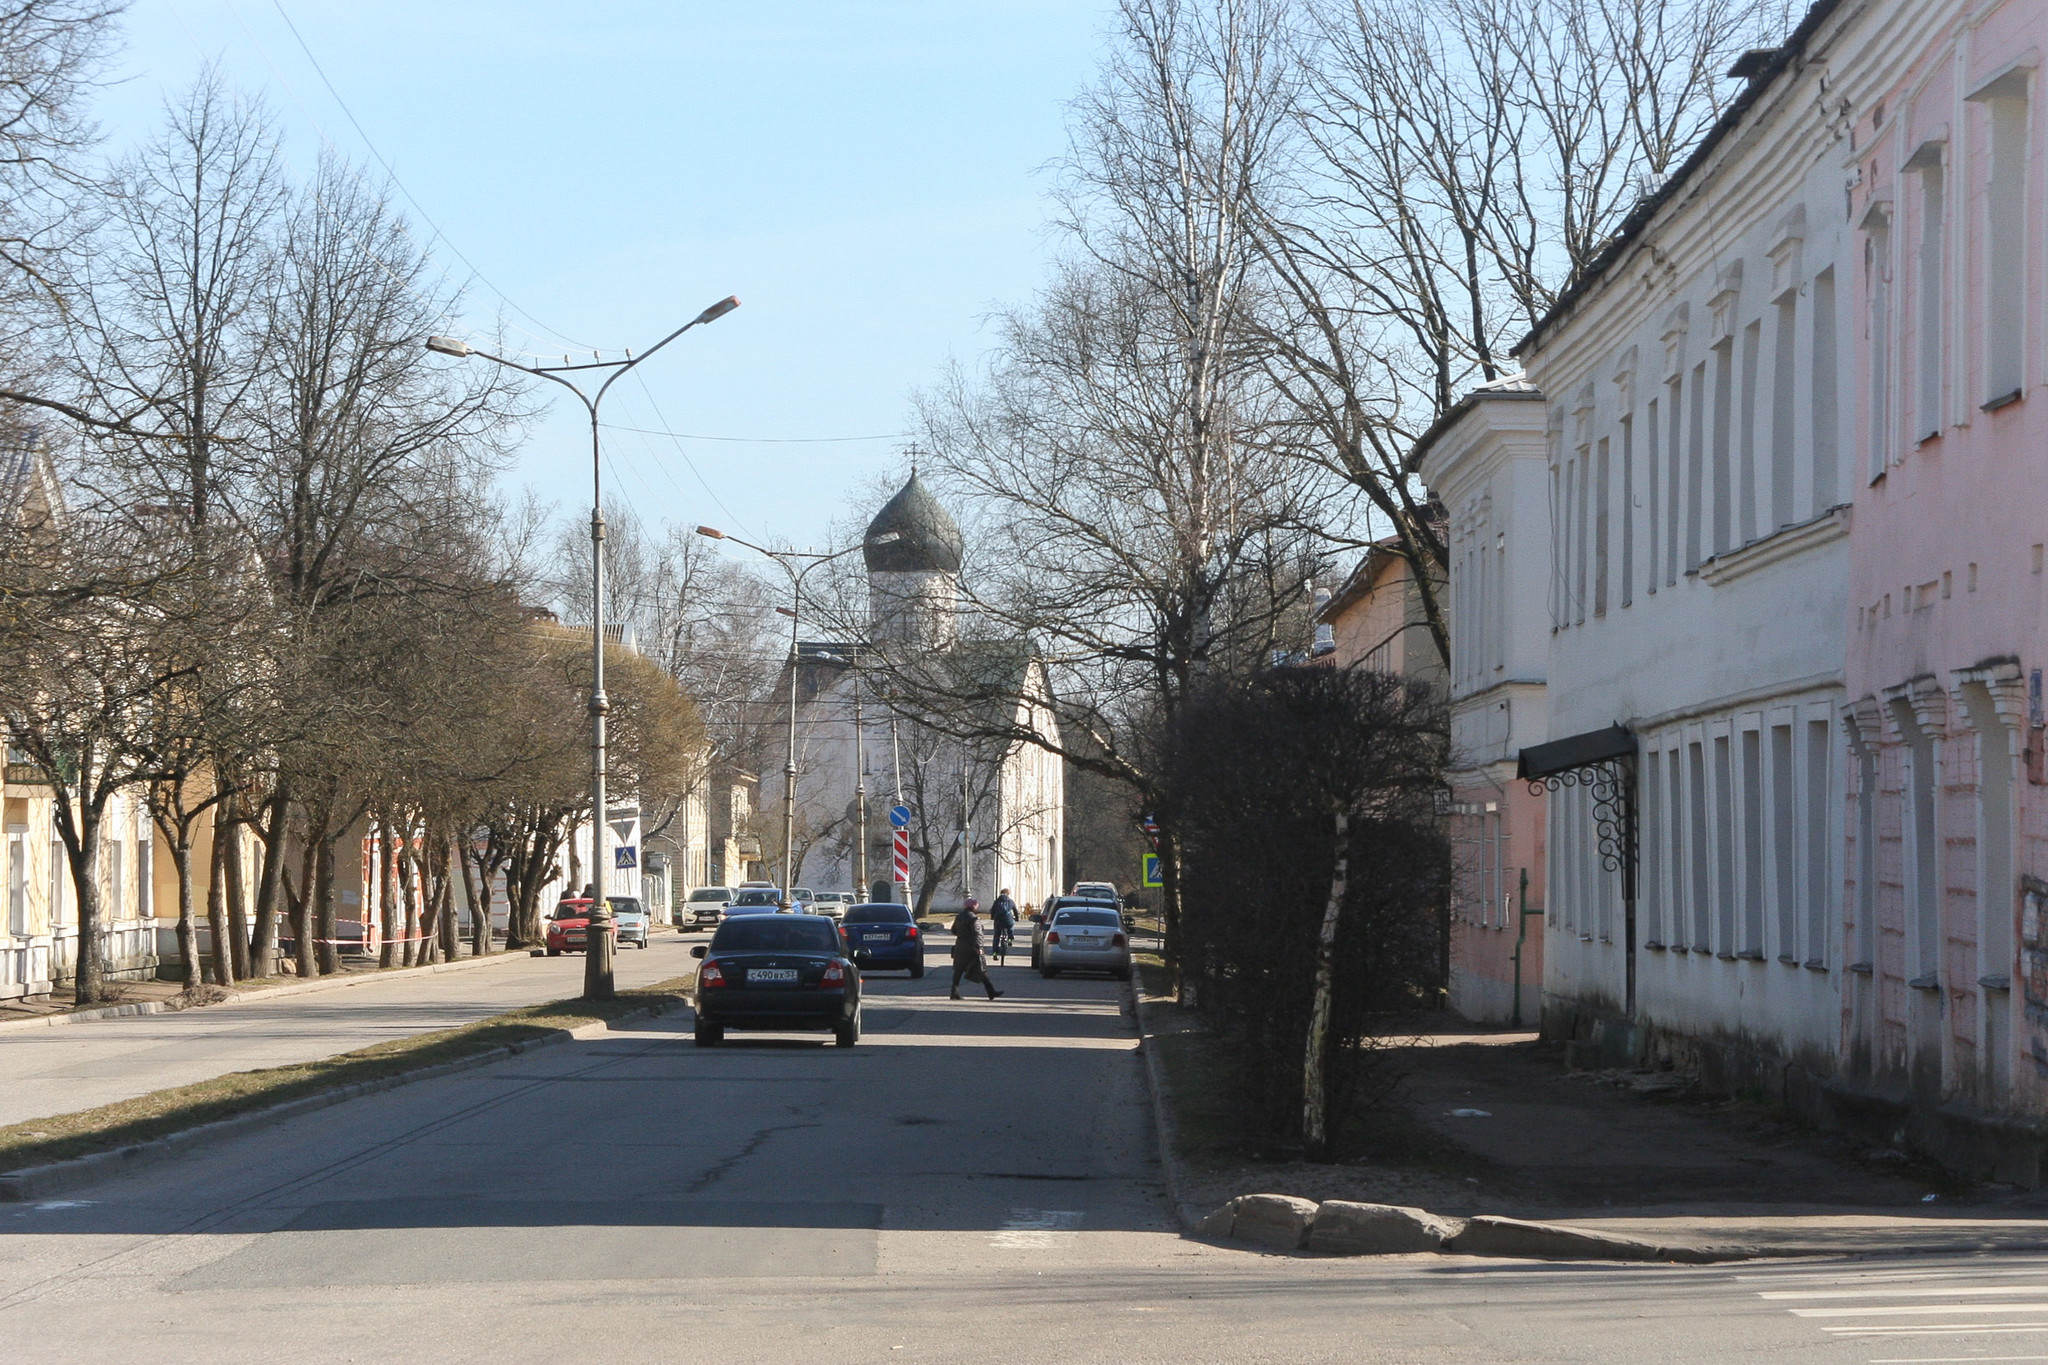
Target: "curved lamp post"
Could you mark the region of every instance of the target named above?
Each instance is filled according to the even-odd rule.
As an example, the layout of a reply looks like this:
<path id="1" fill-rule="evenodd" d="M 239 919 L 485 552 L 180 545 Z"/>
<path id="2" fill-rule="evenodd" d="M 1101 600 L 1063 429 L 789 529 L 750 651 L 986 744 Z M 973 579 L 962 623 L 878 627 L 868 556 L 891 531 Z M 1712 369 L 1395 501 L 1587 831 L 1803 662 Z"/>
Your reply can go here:
<path id="1" fill-rule="evenodd" d="M 691 328 L 717 320 L 741 304 L 736 295 L 715 303 L 639 355 L 620 360 L 549 366 L 527 365 L 478 349 L 455 337 L 429 336 L 424 345 L 436 353 L 462 358 L 476 357 L 555 382 L 575 394 L 587 410 L 590 420 L 594 507 L 591 520 L 593 604 L 592 686 L 589 705 L 592 733 L 592 896 L 586 939 L 584 999 L 611 999 L 615 992 L 611 914 L 606 896 L 607 868 L 604 859 L 609 810 L 606 792 L 606 719 L 609 704 L 604 688 L 604 521 L 602 512 L 599 406 L 614 381 Z M 584 371 L 607 372 L 593 394 L 565 375 Z"/>
<path id="2" fill-rule="evenodd" d="M 789 659 L 790 676 L 784 806 L 784 833 L 780 907 L 785 912 L 792 910 L 793 856 L 797 770 L 795 759 L 799 611 L 803 578 L 814 568 L 863 548 L 892 544 L 901 538 L 899 532 L 887 531 L 867 541 L 829 553 L 772 550 L 707 526 L 699 526 L 696 533 L 715 540 L 729 540 L 774 561 L 791 580 L 792 607 L 775 609 L 792 620 Z M 798 568 L 793 561 L 809 561 Z"/>

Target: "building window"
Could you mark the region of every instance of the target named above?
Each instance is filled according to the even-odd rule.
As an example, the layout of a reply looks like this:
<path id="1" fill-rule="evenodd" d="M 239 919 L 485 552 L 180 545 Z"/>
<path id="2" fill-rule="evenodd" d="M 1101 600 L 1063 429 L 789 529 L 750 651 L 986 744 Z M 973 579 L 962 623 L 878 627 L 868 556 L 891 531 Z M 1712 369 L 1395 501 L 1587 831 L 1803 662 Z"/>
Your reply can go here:
<path id="1" fill-rule="evenodd" d="M 1813 450 L 1813 515 L 1819 515 L 1837 502 L 1838 428 L 1837 396 L 1838 378 L 1837 309 L 1835 275 L 1832 267 L 1818 272 L 1813 283 L 1812 362 L 1811 366 Z"/>
<path id="2" fill-rule="evenodd" d="M 1689 891 L 1689 927 L 1694 951 L 1711 951 L 1710 923 L 1711 893 L 1707 824 L 1707 784 L 1703 747 L 1698 741 L 1687 744 L 1688 770 L 1688 846 L 1683 862 L 1691 871 Z"/>
<path id="3" fill-rule="evenodd" d="M 7 897 L 9 933 L 16 938 L 28 937 L 27 876 L 27 865 L 28 842 L 26 825 L 11 825 L 7 832 Z"/>
<path id="4" fill-rule="evenodd" d="M 1789 964 L 1798 962 L 1801 945 L 1797 909 L 1799 900 L 1796 861 L 1799 840 L 1798 809 L 1796 803 L 1792 725 L 1787 724 L 1770 728 L 1770 759 L 1773 895 L 1777 912 L 1775 928 L 1779 960 Z"/>
<path id="5" fill-rule="evenodd" d="M 1598 441 L 1595 452 L 1594 495 L 1593 609 L 1595 617 L 1603 617 L 1608 609 L 1610 488 L 1610 439 L 1602 436 Z"/>
<path id="6" fill-rule="evenodd" d="M 1733 490 L 1731 440 L 1733 413 L 1733 341 L 1725 338 L 1712 348 L 1714 390 L 1711 435 L 1712 498 L 1712 547 L 1715 554 L 1725 553 L 1734 546 Z"/>
<path id="7" fill-rule="evenodd" d="M 1633 459 L 1634 452 L 1632 415 L 1622 415 L 1619 423 L 1621 442 L 1621 500 L 1622 516 L 1619 578 L 1620 606 L 1631 606 L 1633 591 L 1635 524 L 1634 509 L 1635 488 Z"/>
<path id="8" fill-rule="evenodd" d="M 1662 750 L 1646 748 L 1643 757 L 1641 809 L 1641 856 L 1639 901 L 1644 938 L 1647 945 L 1662 946 L 1668 941 L 1665 929 L 1665 890 L 1662 879 L 1663 859 L 1663 828 Z"/>
<path id="9" fill-rule="evenodd" d="M 1989 162 L 1986 199 L 1985 407 L 2000 406 L 2018 396 L 2024 384 L 2024 311 L 2027 293 L 2025 233 L 2027 133 L 2029 106 L 2026 71 L 2017 70 L 2004 75 L 1971 98 L 1985 107 L 1989 125 Z"/>
<path id="10" fill-rule="evenodd" d="M 1714 827 L 1714 876 L 1717 905 L 1715 947 L 1722 953 L 1732 955 L 1741 947 L 1737 935 L 1737 901 L 1735 808 L 1739 798 L 1733 780 L 1733 758 L 1729 736 L 1717 736 L 1713 739 Z"/>
<path id="11" fill-rule="evenodd" d="M 1659 401 L 1651 398 L 1646 407 L 1646 445 L 1647 499 L 1645 525 L 1645 561 L 1648 567 L 1646 593 L 1653 596 L 1657 591 L 1659 574 L 1658 525 L 1660 486 L 1659 447 Z"/>
<path id="12" fill-rule="evenodd" d="M 1675 585 L 1679 571 L 1683 445 L 1683 423 L 1685 388 L 1682 371 L 1669 380 L 1667 466 L 1667 520 L 1665 586 Z"/>
<path id="13" fill-rule="evenodd" d="M 1770 527 L 1774 529 L 1794 521 L 1794 436 L 1797 360 L 1796 345 L 1798 295 L 1796 290 L 1789 290 L 1774 304 L 1775 322 L 1770 459 Z"/>
<path id="14" fill-rule="evenodd" d="M 1890 221 L 1887 213 L 1879 209 L 1866 219 L 1864 239 L 1865 290 L 1869 360 L 1869 410 L 1866 418 L 1870 440 L 1866 474 L 1872 482 L 1885 474 L 1892 447 L 1890 423 L 1892 356 Z"/>
<path id="15" fill-rule="evenodd" d="M 1762 328 L 1761 322 L 1752 322 L 1743 330 L 1740 375 L 1740 400 L 1737 411 L 1738 431 L 1738 543 L 1745 543 L 1756 538 L 1759 507 L 1756 460 L 1756 434 L 1758 399 L 1758 383 Z"/>
<path id="16" fill-rule="evenodd" d="M 1920 216 L 1916 282 L 1916 308 L 1918 380 L 1915 407 L 1915 435 L 1924 440 L 1939 435 L 1944 425 L 1941 412 L 1944 345 L 1943 302 L 1945 179 L 1940 144 L 1929 144 L 1909 164 L 1918 171 L 1920 190 Z"/>
<path id="17" fill-rule="evenodd" d="M 1703 499 L 1705 489 L 1704 470 L 1706 361 L 1701 361 L 1692 371 L 1689 419 L 1686 434 L 1685 500 L 1686 504 L 1685 547 L 1685 569 L 1689 571 L 1697 568 L 1702 561 Z"/>
<path id="18" fill-rule="evenodd" d="M 1744 826 L 1741 860 L 1742 937 L 1740 951 L 1743 956 L 1761 960 L 1764 955 L 1765 917 L 1764 881 L 1767 864 L 1765 848 L 1766 813 L 1763 785 L 1762 738 L 1759 729 L 1744 729 L 1741 734 L 1741 783 Z"/>
<path id="19" fill-rule="evenodd" d="M 1804 842 L 1807 853 L 1807 883 L 1805 899 L 1807 935 L 1806 963 L 1816 967 L 1829 966 L 1834 878 L 1833 874 L 1831 824 L 1832 820 L 1831 781 L 1834 750 L 1828 720 L 1809 721 L 1807 728 L 1806 783 L 1807 828 Z M 1873 788 L 1875 780 L 1873 766 L 1871 779 Z M 1868 788 L 1863 802 L 1870 800 Z"/>

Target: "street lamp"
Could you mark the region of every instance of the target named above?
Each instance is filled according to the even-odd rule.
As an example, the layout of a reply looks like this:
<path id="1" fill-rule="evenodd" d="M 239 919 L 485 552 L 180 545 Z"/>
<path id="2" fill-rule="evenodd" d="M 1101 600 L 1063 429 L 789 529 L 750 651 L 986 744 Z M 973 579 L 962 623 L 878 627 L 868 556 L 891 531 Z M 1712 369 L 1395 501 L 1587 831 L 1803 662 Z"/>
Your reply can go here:
<path id="1" fill-rule="evenodd" d="M 591 520 L 593 604 L 592 684 L 589 705 L 592 735 L 592 897 L 586 939 L 584 999 L 611 999 L 615 993 L 610 912 L 606 894 L 605 837 L 609 813 L 606 790 L 608 700 L 604 688 L 604 549 L 605 524 L 602 512 L 599 406 L 615 380 L 693 327 L 715 321 L 741 304 L 735 295 L 713 304 L 640 354 L 620 360 L 532 367 L 476 348 L 457 338 L 430 335 L 424 342 L 429 351 L 458 358 L 477 357 L 560 384 L 578 397 L 590 417 L 594 507 Z M 563 374 L 584 371 L 608 371 L 593 395 Z"/>
<path id="2" fill-rule="evenodd" d="M 814 568 L 869 546 L 885 546 L 900 540 L 900 532 L 887 531 L 862 543 L 829 553 L 772 550 L 707 526 L 699 526 L 696 533 L 715 540 L 729 540 L 774 561 L 792 581 L 792 607 L 775 609 L 791 619 L 790 675 L 784 805 L 784 851 L 780 908 L 785 912 L 792 910 L 793 858 L 797 769 L 795 759 L 799 611 L 803 578 Z M 809 560 L 799 568 L 792 565 L 792 560 Z"/>

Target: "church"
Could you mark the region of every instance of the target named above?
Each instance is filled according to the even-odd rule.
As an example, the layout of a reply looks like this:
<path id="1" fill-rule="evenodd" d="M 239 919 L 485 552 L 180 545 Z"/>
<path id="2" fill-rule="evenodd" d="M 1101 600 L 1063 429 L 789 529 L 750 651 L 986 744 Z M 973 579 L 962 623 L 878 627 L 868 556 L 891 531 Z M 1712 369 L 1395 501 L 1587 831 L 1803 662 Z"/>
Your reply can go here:
<path id="1" fill-rule="evenodd" d="M 958 524 L 914 473 L 868 524 L 863 543 L 867 602 L 865 639 L 801 641 L 778 681 L 774 704 L 787 707 L 793 672 L 797 704 L 794 884 L 818 891 L 856 890 L 865 898 L 902 899 L 922 913 L 950 913 L 970 894 L 987 906 L 1002 887 L 1027 907 L 1058 891 L 1062 875 L 1064 784 L 1063 760 L 1039 746 L 994 736 L 1028 731 L 1059 741 L 1041 662 L 1024 643 L 963 636 L 959 581 L 964 543 Z M 931 712 L 931 702 L 912 699 L 904 679 L 936 669 L 974 680 L 974 701 L 951 707 L 951 722 Z M 783 856 L 784 773 L 763 774 L 756 826 L 771 867 Z M 909 814 L 907 878 L 898 876 L 889 814 L 895 808 Z M 859 886 L 864 803 L 867 887 Z"/>

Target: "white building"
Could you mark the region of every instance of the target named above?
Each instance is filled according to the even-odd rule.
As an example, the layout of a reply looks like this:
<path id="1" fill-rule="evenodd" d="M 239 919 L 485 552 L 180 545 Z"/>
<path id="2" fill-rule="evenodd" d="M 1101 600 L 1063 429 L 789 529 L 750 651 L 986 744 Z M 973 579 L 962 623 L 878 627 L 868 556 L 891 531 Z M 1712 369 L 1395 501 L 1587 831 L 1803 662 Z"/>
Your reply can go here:
<path id="1" fill-rule="evenodd" d="M 1043 667 L 1023 644 L 960 638 L 958 581 L 963 543 L 956 523 L 914 474 L 872 520 L 864 537 L 870 620 L 865 642 L 803 642 L 798 660 L 796 883 L 817 890 L 856 890 L 860 785 L 866 785 L 868 889 L 892 879 L 891 832 L 885 813 L 899 803 L 912 810 L 912 902 L 953 908 L 970 892 L 986 904 L 1005 886 L 1021 904 L 1040 902 L 1059 888 L 1063 841 L 1063 766 L 1060 758 L 1034 745 L 962 741 L 880 694 L 888 675 L 876 662 L 937 661 L 974 675 L 976 691 L 1015 711 L 1001 720 L 1056 738 L 1057 726 L 1045 704 Z M 778 770 L 763 776 L 754 823 L 771 877 L 777 877 L 783 855 L 784 779 Z M 790 678 L 785 670 L 776 695 L 786 699 Z"/>
<path id="2" fill-rule="evenodd" d="M 1681 1054 L 1725 1082 L 1783 1090 L 1836 1074 L 1840 1037 L 1844 652 L 1848 602 L 1848 437 L 1842 398 L 1852 387 L 1849 292 L 1860 268 L 1859 248 L 1842 210 L 1849 127 L 1818 115 L 1847 52 L 1805 49 L 1817 21 L 1812 16 L 1784 52 L 1752 64 L 1756 78 L 1692 159 L 1632 217 L 1609 250 L 1567 293 L 1518 351 L 1548 406 L 1549 749 L 1524 750 L 1534 771 L 1626 747 L 1610 768 L 1635 781 L 1621 806 L 1602 811 L 1593 768 L 1573 768 L 1549 798 L 1545 1029 L 1594 1041 L 1616 1055 Z M 1621 873 L 1628 816 L 1638 821 L 1639 892 L 1628 906 Z"/>

